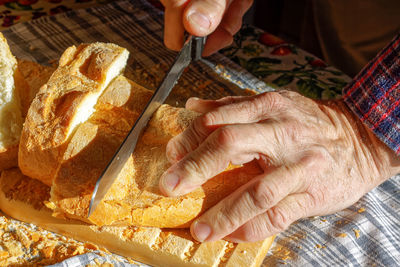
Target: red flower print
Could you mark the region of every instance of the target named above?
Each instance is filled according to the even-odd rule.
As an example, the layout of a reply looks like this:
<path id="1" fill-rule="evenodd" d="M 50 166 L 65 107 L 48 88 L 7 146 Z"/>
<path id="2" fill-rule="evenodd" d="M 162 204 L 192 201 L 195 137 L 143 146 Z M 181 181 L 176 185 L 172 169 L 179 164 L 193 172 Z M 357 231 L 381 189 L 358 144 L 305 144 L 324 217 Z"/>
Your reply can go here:
<path id="1" fill-rule="evenodd" d="M 315 59 L 310 61 L 309 60 L 309 64 L 314 67 L 323 68 L 327 67 L 326 63 L 323 61 L 319 59 Z"/>
<path id="2" fill-rule="evenodd" d="M 288 46 L 281 46 L 276 48 L 270 53 L 273 55 L 283 56 L 286 55 L 293 53 L 292 52 L 291 48 Z"/>
<path id="3" fill-rule="evenodd" d="M 264 33 L 262 34 L 261 34 L 258 41 L 263 44 L 269 46 L 275 46 L 283 44 L 287 43 L 286 42 L 280 38 L 268 33 Z"/>

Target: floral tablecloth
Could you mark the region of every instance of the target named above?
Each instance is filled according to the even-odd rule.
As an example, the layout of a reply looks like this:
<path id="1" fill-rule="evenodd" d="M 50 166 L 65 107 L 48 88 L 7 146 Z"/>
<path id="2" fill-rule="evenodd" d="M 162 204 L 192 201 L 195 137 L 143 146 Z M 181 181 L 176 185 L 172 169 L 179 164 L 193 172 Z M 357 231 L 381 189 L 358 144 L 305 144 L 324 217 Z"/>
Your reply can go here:
<path id="1" fill-rule="evenodd" d="M 220 52 L 235 62 L 258 78 L 274 88 L 280 88 L 285 87 L 299 92 L 308 97 L 327 99 L 340 97 L 342 87 L 351 80 L 350 78 L 337 69 L 327 65 L 320 59 L 308 53 L 294 45 L 287 43 L 283 40 L 273 35 L 249 25 L 245 25 L 235 37 L 232 45 Z M 17 23 L 34 19 L 44 16 L 56 14 L 74 9 L 93 7 L 111 2 L 113 0 L 16 0 L 0 0 L 0 30 L 3 30 Z M 158 0 L 150 0 L 148 1 L 158 8 L 163 8 Z"/>

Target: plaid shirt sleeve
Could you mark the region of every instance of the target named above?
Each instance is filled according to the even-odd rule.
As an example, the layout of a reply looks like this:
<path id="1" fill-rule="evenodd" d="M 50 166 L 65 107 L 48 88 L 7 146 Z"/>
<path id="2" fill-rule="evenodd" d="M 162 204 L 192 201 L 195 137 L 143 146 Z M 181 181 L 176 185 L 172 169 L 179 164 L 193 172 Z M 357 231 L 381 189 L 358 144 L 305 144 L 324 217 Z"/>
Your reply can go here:
<path id="1" fill-rule="evenodd" d="M 400 156 L 400 31 L 395 38 L 352 80 L 343 90 L 343 97 L 345 102 L 356 115 L 386 144 Z"/>

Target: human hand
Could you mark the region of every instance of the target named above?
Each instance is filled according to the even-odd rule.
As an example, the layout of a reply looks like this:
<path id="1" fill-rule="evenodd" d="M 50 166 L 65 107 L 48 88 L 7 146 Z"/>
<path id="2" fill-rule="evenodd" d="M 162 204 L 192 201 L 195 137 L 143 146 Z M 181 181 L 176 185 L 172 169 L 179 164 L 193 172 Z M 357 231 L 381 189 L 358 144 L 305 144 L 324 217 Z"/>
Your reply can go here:
<path id="1" fill-rule="evenodd" d="M 223 238 L 235 242 L 244 242 L 261 240 L 285 230 L 290 224 L 301 218 L 330 214 L 343 209 L 353 204 L 366 193 L 399 171 L 400 159 L 354 116 L 342 100 L 328 101 L 313 101 L 294 92 L 281 91 L 266 93 L 250 97 L 230 97 L 215 101 L 211 100 L 189 99 L 185 107 L 203 114 L 184 132 L 170 141 L 167 147 L 167 156 L 173 164 L 160 179 L 160 189 L 165 195 L 174 196 L 185 194 L 200 186 L 212 177 L 225 170 L 229 164 L 239 165 L 256 159 L 264 170 L 263 174 L 259 175 L 211 208 L 191 224 L 191 232 L 194 238 L 200 241 L 214 241 Z"/>
<path id="2" fill-rule="evenodd" d="M 220 49 L 231 44 L 233 40 L 233 35 L 238 32 L 242 24 L 242 18 L 246 11 L 251 7 L 253 0 L 160 0 L 165 8 L 165 19 L 164 42 L 167 47 L 173 50 L 177 50 L 181 49 L 183 42 L 183 37 L 185 30 L 189 33 L 196 36 L 204 36 L 209 35 L 203 51 L 203 56 L 211 55 Z"/>

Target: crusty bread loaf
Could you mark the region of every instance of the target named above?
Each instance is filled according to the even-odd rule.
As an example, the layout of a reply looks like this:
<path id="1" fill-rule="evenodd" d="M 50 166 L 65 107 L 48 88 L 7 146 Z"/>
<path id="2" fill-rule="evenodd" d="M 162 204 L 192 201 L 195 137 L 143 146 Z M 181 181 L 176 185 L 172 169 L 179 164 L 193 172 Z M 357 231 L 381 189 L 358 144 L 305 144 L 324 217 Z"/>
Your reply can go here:
<path id="1" fill-rule="evenodd" d="M 0 209 L 9 215 L 17 219 L 35 224 L 45 229 L 71 237 L 86 242 L 90 242 L 106 248 L 112 252 L 155 266 L 172 266 L 176 267 L 183 266 L 244 266 L 248 267 L 260 266 L 273 241 L 273 237 L 260 242 L 236 244 L 222 240 L 214 242 L 209 242 L 200 244 L 192 239 L 188 229 L 173 230 L 154 228 L 124 226 L 126 227 L 111 226 L 103 227 L 91 226 L 75 220 L 65 220 L 52 217 L 51 211 L 42 204 L 49 196 L 50 188 L 38 181 L 26 177 L 17 169 L 12 169 L 3 172 L 0 178 Z"/>
<path id="2" fill-rule="evenodd" d="M 0 32 L 0 170 L 9 168 L 17 165 L 18 144 L 20 137 L 23 121 L 21 109 L 19 89 L 20 91 L 25 84 L 24 81 L 18 70 L 17 60 L 12 55 L 6 40 Z"/>
<path id="3" fill-rule="evenodd" d="M 18 163 L 24 174 L 40 180 L 46 184 L 51 185 L 59 162 L 62 157 L 71 134 L 80 123 L 86 121 L 93 112 L 93 108 L 101 94 L 111 81 L 123 71 L 128 57 L 127 50 L 113 44 L 95 43 L 87 45 L 74 46 L 67 49 L 60 59 L 59 66 L 45 85 L 41 88 L 31 104 L 23 129 L 19 148 Z"/>
<path id="4" fill-rule="evenodd" d="M 150 121 L 146 130 L 139 140 L 135 151 L 121 172 L 115 183 L 90 218 L 90 222 L 100 225 L 122 224 L 161 227 L 166 228 L 187 227 L 193 219 L 250 179 L 262 172 L 255 162 L 248 164 L 244 167 L 227 171 L 215 177 L 199 189 L 187 195 L 177 198 L 170 198 L 163 196 L 159 190 L 158 184 L 160 176 L 170 165 L 166 157 L 166 146 L 169 140 L 184 130 L 198 114 L 188 110 L 164 105 L 159 108 Z M 87 210 L 94 185 L 102 171 L 144 107 L 152 93 L 148 90 L 120 76 L 110 84 L 96 106 L 96 110 L 87 122 L 83 123 L 77 128 L 66 149 L 52 186 L 51 195 L 55 215 L 79 219 L 86 222 Z"/>
<path id="5" fill-rule="evenodd" d="M 115 183 L 88 221 L 86 217 L 91 194 L 96 181 L 118 147 L 151 97 L 152 92 L 123 77 L 119 76 L 110 83 L 98 100 L 93 114 L 85 121 L 75 127 L 74 131 L 60 142 L 55 140 L 56 134 L 48 129 L 56 129 L 55 124 L 48 121 L 44 124 L 43 108 L 55 109 L 56 101 L 46 102 L 54 89 L 47 85 L 42 88 L 31 106 L 24 129 L 20 149 L 20 168 L 26 174 L 34 174 L 36 178 L 51 186 L 51 197 L 49 207 L 53 208 L 55 216 L 72 218 L 100 225 L 118 224 L 175 228 L 188 227 L 191 221 L 234 190 L 261 172 L 256 163 L 222 173 L 207 183 L 201 188 L 185 196 L 177 198 L 169 198 L 162 195 L 158 188 L 158 182 L 161 175 L 170 165 L 166 158 L 165 151 L 167 142 L 186 128 L 198 114 L 184 109 L 164 105 L 158 110 L 150 121 L 148 127 L 140 139 L 135 151 L 120 174 Z M 50 119 L 59 122 L 63 114 L 69 114 L 76 112 L 76 108 L 69 103 L 62 106 L 63 110 L 62 114 L 52 113 Z M 60 126 L 64 132 L 74 122 L 68 118 Z M 93 68 L 106 68 L 105 63 L 93 61 Z M 50 78 L 48 84 L 52 84 L 57 77 L 59 70 Z M 79 104 L 80 99 L 74 98 L 75 104 Z M 96 63 L 102 66 L 96 67 Z M 82 108 L 79 112 L 85 112 Z M 78 86 L 75 91 L 80 90 Z"/>

